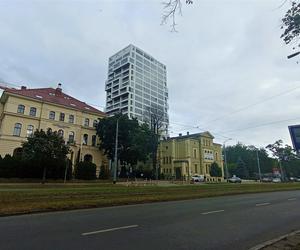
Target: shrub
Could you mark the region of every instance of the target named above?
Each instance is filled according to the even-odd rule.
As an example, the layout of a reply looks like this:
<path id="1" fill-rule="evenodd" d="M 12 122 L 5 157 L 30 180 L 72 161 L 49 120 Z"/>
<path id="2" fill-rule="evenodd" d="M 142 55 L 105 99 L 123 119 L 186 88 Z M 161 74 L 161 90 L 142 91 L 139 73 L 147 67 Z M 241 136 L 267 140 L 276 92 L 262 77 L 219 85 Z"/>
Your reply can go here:
<path id="1" fill-rule="evenodd" d="M 78 163 L 75 169 L 75 177 L 76 179 L 91 180 L 96 179 L 96 166 L 94 163 L 88 162 L 82 162 L 82 161 Z"/>
<path id="2" fill-rule="evenodd" d="M 99 179 L 109 179 L 109 175 L 110 176 L 108 168 L 104 166 L 101 166 L 100 168 Z"/>

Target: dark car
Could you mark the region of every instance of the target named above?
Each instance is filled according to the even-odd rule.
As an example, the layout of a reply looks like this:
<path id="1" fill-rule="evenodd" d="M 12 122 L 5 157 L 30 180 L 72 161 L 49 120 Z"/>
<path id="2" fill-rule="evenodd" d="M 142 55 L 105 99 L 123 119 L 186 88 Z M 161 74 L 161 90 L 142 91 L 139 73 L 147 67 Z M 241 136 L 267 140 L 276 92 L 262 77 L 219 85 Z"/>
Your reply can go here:
<path id="1" fill-rule="evenodd" d="M 230 178 L 227 180 L 227 182 L 232 183 L 240 183 L 243 181 L 238 177 L 234 176 Z"/>

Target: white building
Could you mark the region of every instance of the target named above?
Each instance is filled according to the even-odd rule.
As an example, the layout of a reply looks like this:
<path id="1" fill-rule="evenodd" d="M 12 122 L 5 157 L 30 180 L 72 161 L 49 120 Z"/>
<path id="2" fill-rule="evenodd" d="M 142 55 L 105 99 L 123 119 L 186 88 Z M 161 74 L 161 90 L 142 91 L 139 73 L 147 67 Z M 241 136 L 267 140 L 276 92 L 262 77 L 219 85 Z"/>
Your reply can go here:
<path id="1" fill-rule="evenodd" d="M 162 135 L 167 135 L 169 121 L 168 114 L 168 94 L 166 74 L 166 66 L 158 61 L 142 50 L 133 45 L 129 45 L 109 58 L 108 73 L 108 77 L 105 89 L 107 94 L 106 99 L 106 113 L 112 115 L 121 111 L 123 114 L 127 114 L 131 118 L 136 118 L 141 122 L 150 122 L 151 118 L 151 115 L 159 118 L 162 122 L 162 127 L 160 128 Z"/>

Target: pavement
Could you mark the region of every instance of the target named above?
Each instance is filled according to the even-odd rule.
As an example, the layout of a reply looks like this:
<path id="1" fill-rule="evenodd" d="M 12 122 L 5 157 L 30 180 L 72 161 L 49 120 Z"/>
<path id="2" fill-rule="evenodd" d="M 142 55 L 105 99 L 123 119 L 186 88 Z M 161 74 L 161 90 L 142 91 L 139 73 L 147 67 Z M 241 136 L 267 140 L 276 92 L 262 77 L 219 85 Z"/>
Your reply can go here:
<path id="1" fill-rule="evenodd" d="M 247 249 L 269 240 L 291 232 L 300 229 L 300 191 L 286 191 L 266 193 L 239 195 L 208 198 L 194 200 L 165 202 L 104 208 L 91 209 L 5 217 L 0 218 L 0 250 L 20 249 L 24 250 L 71 249 L 128 249 L 132 250 L 139 249 L 165 249 Z"/>

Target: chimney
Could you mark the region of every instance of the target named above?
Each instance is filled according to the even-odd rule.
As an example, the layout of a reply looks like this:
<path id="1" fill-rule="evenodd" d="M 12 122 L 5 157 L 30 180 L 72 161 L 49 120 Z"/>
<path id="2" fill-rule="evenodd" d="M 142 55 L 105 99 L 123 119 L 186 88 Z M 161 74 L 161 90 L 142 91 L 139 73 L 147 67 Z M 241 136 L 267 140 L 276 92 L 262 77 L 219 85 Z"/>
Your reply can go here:
<path id="1" fill-rule="evenodd" d="M 25 86 L 21 86 L 21 90 L 26 90 L 28 88 Z"/>
<path id="2" fill-rule="evenodd" d="M 181 135 L 183 134 L 179 133 L 179 137 L 183 136 Z"/>
<path id="3" fill-rule="evenodd" d="M 58 95 L 62 93 L 62 84 L 60 83 L 58 83 L 58 85 L 56 89 L 55 94 Z"/>
<path id="4" fill-rule="evenodd" d="M 189 135 L 189 131 L 188 130 L 187 135 Z"/>

